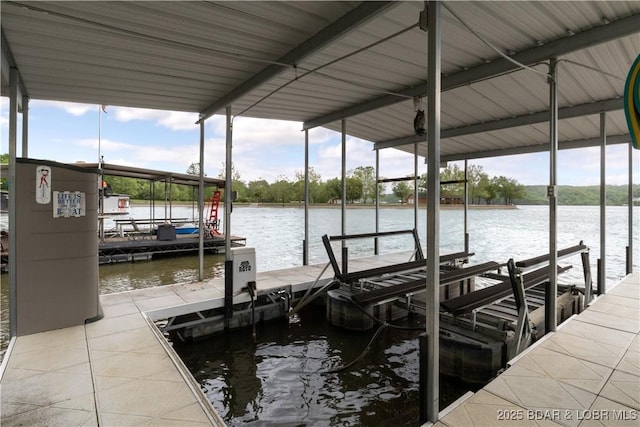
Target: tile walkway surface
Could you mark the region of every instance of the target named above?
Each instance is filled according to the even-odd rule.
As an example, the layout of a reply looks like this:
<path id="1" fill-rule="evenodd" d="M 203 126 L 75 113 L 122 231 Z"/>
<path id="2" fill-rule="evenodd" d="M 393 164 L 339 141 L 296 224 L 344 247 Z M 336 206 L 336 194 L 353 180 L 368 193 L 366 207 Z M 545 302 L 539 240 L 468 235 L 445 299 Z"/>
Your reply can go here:
<path id="1" fill-rule="evenodd" d="M 636 273 L 627 277 L 583 312 L 561 325 L 555 334 L 549 336 L 514 360 L 511 366 L 485 387 L 442 416 L 435 426 L 494 426 L 498 425 L 557 426 L 639 426 L 640 420 L 640 274 Z"/>
<path id="2" fill-rule="evenodd" d="M 155 313 L 157 318 L 165 311 L 180 307 L 187 310 L 190 304 L 216 303 L 220 306 L 224 296 L 224 282 L 221 278 L 207 281 L 159 287 L 99 296 L 105 317 L 95 323 L 19 337 L 9 347 L 5 355 L 0 386 L 0 426 L 138 426 L 204 426 L 224 424 L 204 395 L 199 386 L 151 322 L 148 313 Z M 258 273 L 257 278 L 259 290 L 293 284 L 312 283 L 320 274 L 324 265 L 302 267 Z M 353 271 L 406 261 L 411 254 L 401 253 L 389 256 L 354 259 L 351 263 Z M 322 277 L 327 279 L 333 277 L 333 271 L 329 267 Z"/>

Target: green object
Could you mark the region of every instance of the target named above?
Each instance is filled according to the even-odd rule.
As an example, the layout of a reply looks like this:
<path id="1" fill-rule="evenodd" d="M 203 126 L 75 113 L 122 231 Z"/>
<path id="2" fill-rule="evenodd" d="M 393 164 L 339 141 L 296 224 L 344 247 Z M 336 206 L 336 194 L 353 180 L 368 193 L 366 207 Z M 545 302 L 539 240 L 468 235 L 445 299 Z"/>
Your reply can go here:
<path id="1" fill-rule="evenodd" d="M 627 77 L 624 93 L 624 105 L 626 118 L 629 129 L 632 144 L 634 148 L 638 149 L 640 145 L 640 55 L 638 55 L 631 68 Z"/>

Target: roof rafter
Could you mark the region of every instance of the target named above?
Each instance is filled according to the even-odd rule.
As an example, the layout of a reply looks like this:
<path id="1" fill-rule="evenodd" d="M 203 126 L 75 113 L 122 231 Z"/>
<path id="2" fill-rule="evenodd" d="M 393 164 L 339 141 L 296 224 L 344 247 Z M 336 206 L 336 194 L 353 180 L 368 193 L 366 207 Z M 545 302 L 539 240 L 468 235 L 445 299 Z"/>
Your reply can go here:
<path id="1" fill-rule="evenodd" d="M 511 155 L 528 154 L 549 151 L 549 143 L 525 146 L 494 150 L 480 151 L 463 154 L 454 154 L 440 157 L 443 162 L 456 161 L 467 159 L 475 159 Z M 573 149 L 598 146 L 602 143 L 600 137 L 575 140 L 560 141 L 558 145 L 559 150 Z M 611 135 L 607 136 L 607 145 L 630 143 L 630 134 L 624 134 L 622 135 Z"/>
<path id="2" fill-rule="evenodd" d="M 336 40 L 359 27 L 389 8 L 397 6 L 398 2 L 388 1 L 365 1 L 284 55 L 275 62 L 292 66 Z M 288 66 L 273 64 L 266 67 L 213 103 L 200 112 L 200 118 L 198 122 L 205 120 L 221 109 L 229 105 L 242 96 L 286 70 Z"/>
<path id="3" fill-rule="evenodd" d="M 550 57 L 564 55 L 579 50 L 637 33 L 640 26 L 640 14 L 634 14 L 616 21 L 593 28 L 571 36 L 560 38 L 541 46 L 537 46 L 517 53 L 510 58 L 527 66 L 549 59 Z M 515 64 L 501 57 L 493 61 L 442 77 L 441 86 L 442 92 L 475 82 L 494 77 L 520 68 Z M 309 129 L 400 102 L 406 101 L 406 98 L 390 95 L 383 95 L 307 121 L 303 125 L 303 129 Z M 398 92 L 399 95 L 415 97 L 426 95 L 429 83 L 420 82 Z"/>
<path id="4" fill-rule="evenodd" d="M 14 68 L 18 69 L 18 85 L 21 96 L 28 96 L 28 92 L 21 76 L 19 68 L 16 62 L 5 35 L 4 30 L 0 28 L 1 52 L 2 70 L 1 77 L 1 85 L 3 90 L 9 86 L 9 79 L 8 72 L 10 68 Z M 22 100 L 20 99 L 17 103 L 21 104 Z"/>

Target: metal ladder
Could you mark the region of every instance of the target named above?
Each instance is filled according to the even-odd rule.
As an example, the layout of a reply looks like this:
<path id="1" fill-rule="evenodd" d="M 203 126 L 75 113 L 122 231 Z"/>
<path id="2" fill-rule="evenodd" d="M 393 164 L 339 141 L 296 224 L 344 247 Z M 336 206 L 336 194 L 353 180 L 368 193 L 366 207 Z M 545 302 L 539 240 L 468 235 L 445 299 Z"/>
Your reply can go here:
<path id="1" fill-rule="evenodd" d="M 209 213 L 206 225 L 211 229 L 211 234 L 219 234 L 219 225 L 218 212 L 221 194 L 220 190 L 216 190 L 213 194 L 210 202 Z"/>

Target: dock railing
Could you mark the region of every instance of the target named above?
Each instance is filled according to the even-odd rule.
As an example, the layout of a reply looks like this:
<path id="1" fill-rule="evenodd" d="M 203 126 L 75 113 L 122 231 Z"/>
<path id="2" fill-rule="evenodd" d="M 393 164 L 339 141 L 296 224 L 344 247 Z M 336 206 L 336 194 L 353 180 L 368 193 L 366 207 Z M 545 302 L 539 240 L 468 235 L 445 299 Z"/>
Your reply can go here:
<path id="1" fill-rule="evenodd" d="M 157 226 L 163 224 L 172 224 L 177 225 L 195 222 L 186 218 L 156 218 L 152 219 L 146 218 L 137 219 L 132 217 L 127 217 L 129 218 L 115 219 L 113 221 L 115 225 L 114 230 L 114 235 L 121 237 L 126 237 L 131 233 L 151 233 L 151 230 Z"/>

